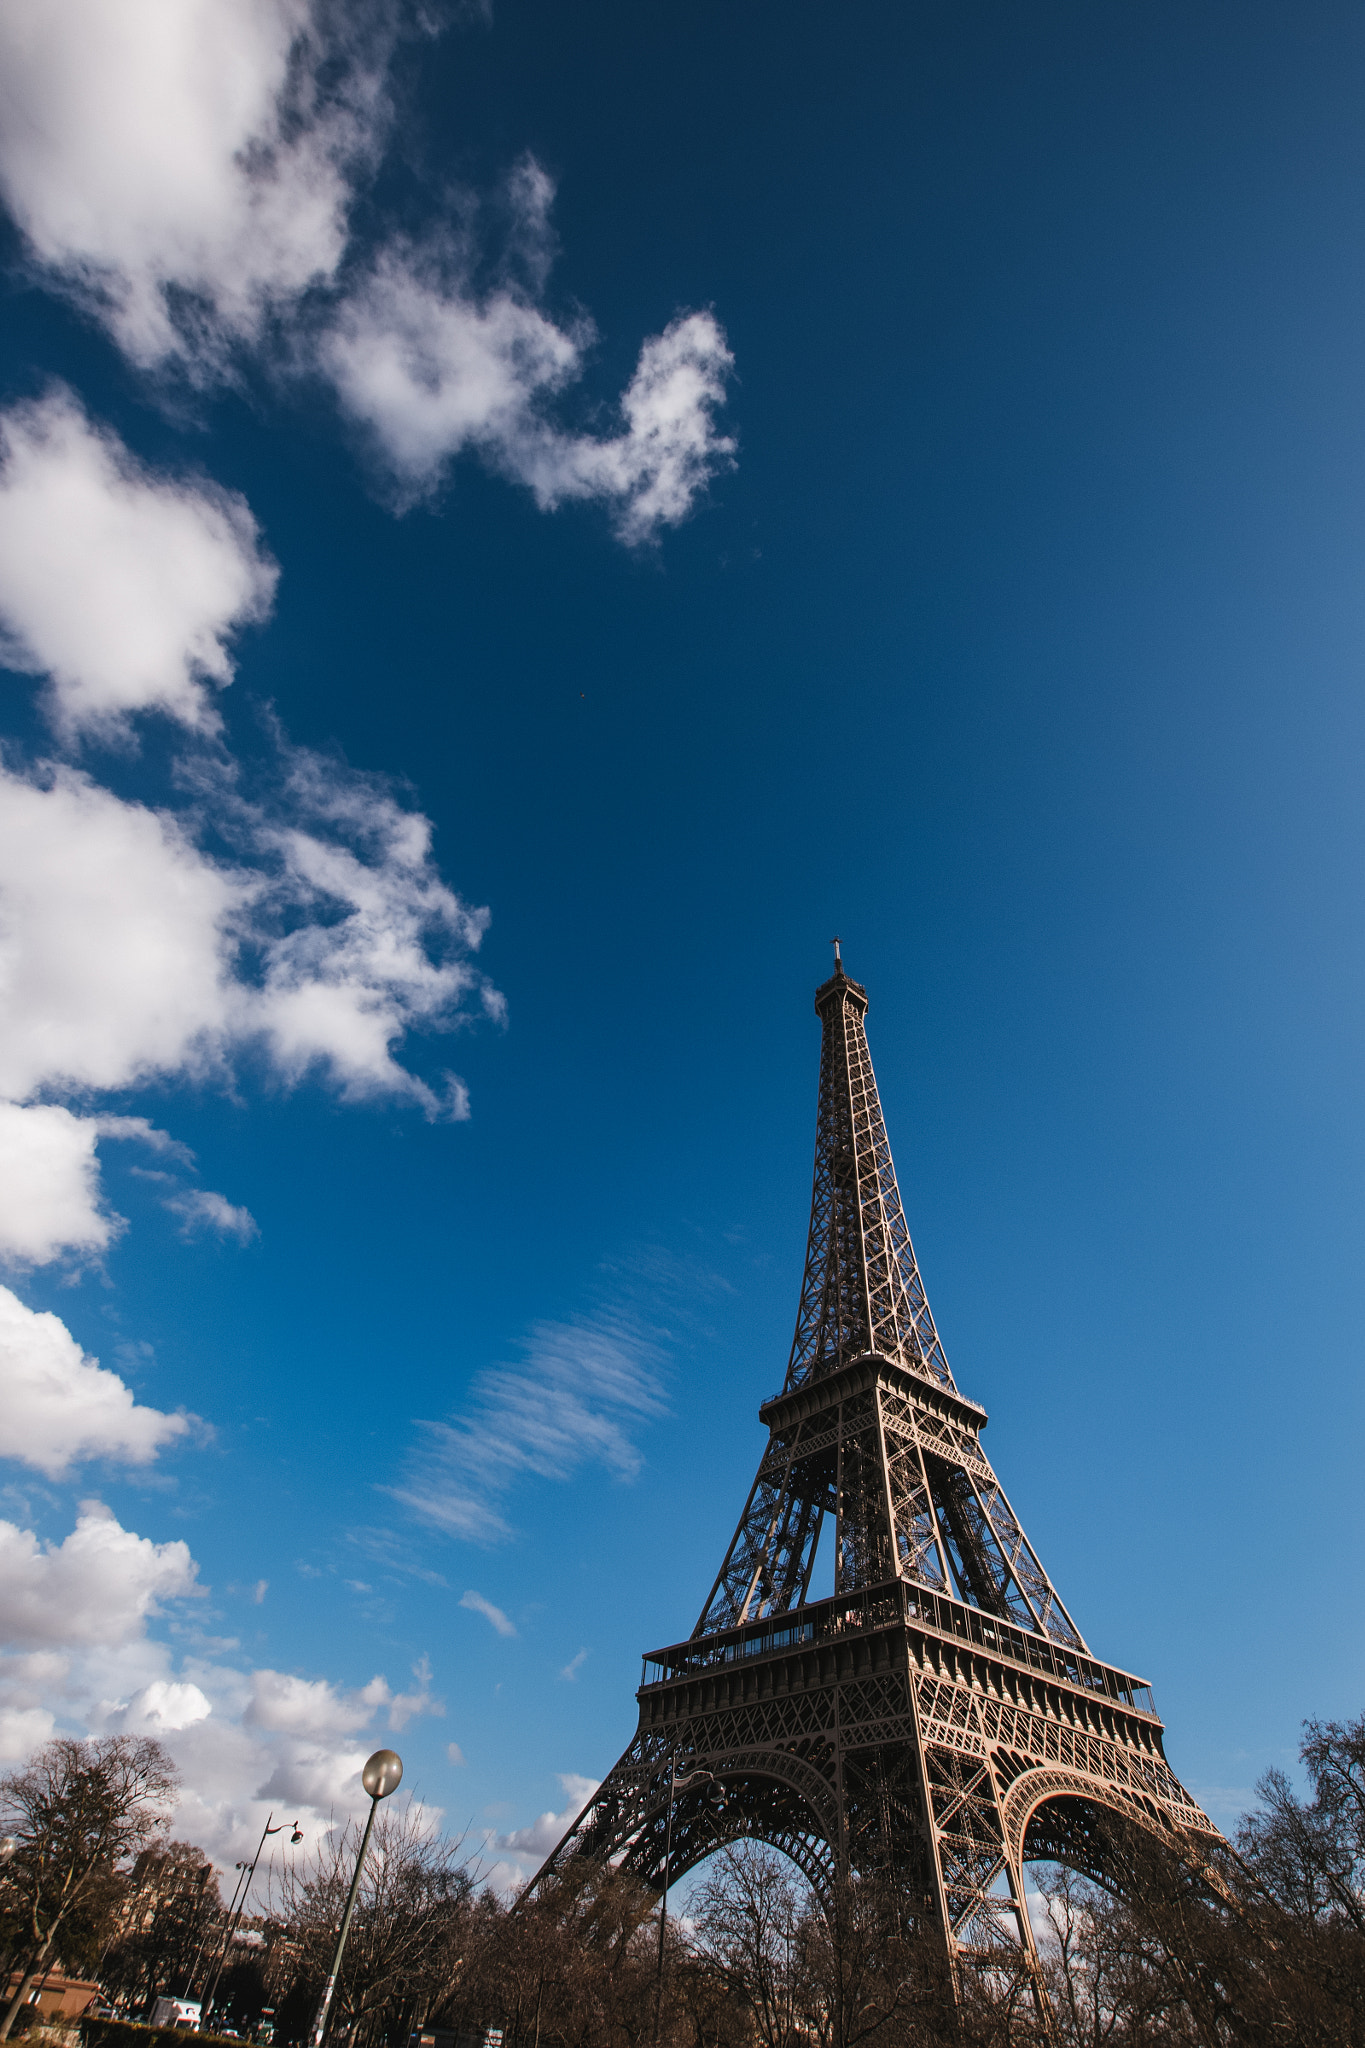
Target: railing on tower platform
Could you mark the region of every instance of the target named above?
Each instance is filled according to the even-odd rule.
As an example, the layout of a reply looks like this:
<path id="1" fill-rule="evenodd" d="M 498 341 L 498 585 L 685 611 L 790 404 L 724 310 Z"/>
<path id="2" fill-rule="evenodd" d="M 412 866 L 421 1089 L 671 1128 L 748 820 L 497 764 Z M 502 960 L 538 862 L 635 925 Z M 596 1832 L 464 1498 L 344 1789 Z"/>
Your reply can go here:
<path id="1" fill-rule="evenodd" d="M 644 1655 L 641 1690 L 749 1659 L 782 1654 L 848 1634 L 914 1623 L 955 1641 L 978 1645 L 989 1653 L 1156 1720 L 1151 1686 L 1133 1675 L 1101 1663 L 966 1604 L 903 1581 L 894 1581 L 859 1592 L 814 1603 L 740 1627 L 697 1638 Z"/>

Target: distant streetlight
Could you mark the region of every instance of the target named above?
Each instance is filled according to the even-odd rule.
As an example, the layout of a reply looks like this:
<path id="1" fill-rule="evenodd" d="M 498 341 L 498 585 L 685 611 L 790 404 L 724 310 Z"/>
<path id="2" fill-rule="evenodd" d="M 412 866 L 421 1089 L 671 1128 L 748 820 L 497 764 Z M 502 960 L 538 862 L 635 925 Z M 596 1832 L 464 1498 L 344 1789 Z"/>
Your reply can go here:
<path id="1" fill-rule="evenodd" d="M 378 1803 L 397 1789 L 403 1774 L 402 1759 L 394 1752 L 383 1748 L 368 1759 L 362 1773 L 362 1783 L 372 1802 L 363 1836 L 331 1966 L 310 2037 L 310 2048 L 320 2048 L 325 2034 Z"/>
<path id="2" fill-rule="evenodd" d="M 656 2048 L 659 2037 L 663 1988 L 666 1922 L 670 1869 L 672 1823 L 676 1791 L 706 1781 L 712 1788 L 707 1800 L 717 1812 L 725 1805 L 724 1785 L 709 1770 L 696 1769 L 679 1778 L 677 1771 L 677 1759 L 675 1755 L 670 1762 L 669 1793 L 667 1805 L 662 1893 L 661 1897 L 653 2039 Z"/>
<path id="3" fill-rule="evenodd" d="M 257 1850 L 249 1863 L 239 1862 L 236 1867 L 240 1875 L 229 1911 L 229 1921 L 218 1962 L 204 1996 L 204 2018 L 211 2011 L 218 1984 L 232 1940 L 242 1917 L 255 1871 L 267 1837 L 284 1830 L 286 1826 L 293 1827 L 291 1841 L 298 1844 L 303 1838 L 298 1822 L 273 1825 L 273 1811 L 268 1816 Z"/>

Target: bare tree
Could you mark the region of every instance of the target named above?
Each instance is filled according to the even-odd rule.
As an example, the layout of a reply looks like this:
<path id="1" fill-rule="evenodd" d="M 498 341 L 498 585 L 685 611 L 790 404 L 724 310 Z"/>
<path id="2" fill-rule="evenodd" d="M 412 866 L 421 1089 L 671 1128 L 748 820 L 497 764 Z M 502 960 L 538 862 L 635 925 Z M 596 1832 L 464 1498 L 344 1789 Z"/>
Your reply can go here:
<path id="1" fill-rule="evenodd" d="M 753 2048 L 754 2024 L 750 2003 L 700 1955 L 684 1956 L 669 1981 L 670 1998 L 666 2007 L 668 2040 L 686 2042 L 689 2048 Z"/>
<path id="2" fill-rule="evenodd" d="M 1000 1985 L 971 1991 L 970 2029 L 960 2036 L 944 1945 L 935 1927 L 908 1925 L 902 1893 L 873 1874 L 837 1881 L 820 1897 L 786 1859 L 764 1845 L 746 1841 L 717 1854 L 693 1900 L 698 1955 L 747 2006 L 762 2048 L 791 2048 L 796 2041 L 827 2048 L 905 2048 L 962 2038 L 985 2042 L 996 2039 Z M 1020 2003 L 1018 1986 L 1008 1986 L 1014 2008 Z"/>
<path id="3" fill-rule="evenodd" d="M 446 1996 L 458 1970 L 472 1884 L 459 1843 L 442 1836 L 422 1819 L 420 1809 L 412 1805 L 381 1812 L 374 1828 L 340 1980 L 333 2001 L 333 2034 L 351 2041 L 374 2039 L 404 2019 L 422 2018 Z M 358 1849 L 359 1833 L 353 1824 L 329 1838 L 309 1861 L 285 1870 L 271 1904 L 290 1928 L 290 1967 L 296 1984 L 311 1994 L 326 1976 Z"/>
<path id="4" fill-rule="evenodd" d="M 1347 1723 L 1308 1721 L 1301 1753 L 1312 1788 L 1312 1797 L 1301 1801 L 1283 1772 L 1271 1769 L 1258 1784 L 1263 1809 L 1244 1819 L 1238 1836 L 1241 1852 L 1285 1911 L 1301 1922 L 1323 1925 L 1337 1919 L 1365 1936 L 1365 1719 Z"/>
<path id="5" fill-rule="evenodd" d="M 629 2048 L 652 2038 L 657 1964 L 656 1900 L 625 1872 L 583 1858 L 533 1898 L 522 1898 L 510 1909 L 486 1894 L 478 1900 L 467 1927 L 462 1966 L 447 2004 L 429 2017 L 467 2036 L 493 2026 L 503 2029 L 505 2048 Z M 698 1965 L 686 1946 L 676 1920 L 670 1915 L 660 2039 L 670 2043 L 700 2038 L 700 2048 L 752 2048 L 750 2030 L 718 2022 L 717 2004 L 696 1981 Z"/>
<path id="6" fill-rule="evenodd" d="M 198 1962 L 206 1951 L 211 1952 L 222 1920 L 222 1901 L 210 1860 L 201 1848 L 175 1840 L 137 1855 L 118 1911 L 118 1931 L 109 1948 L 101 1978 L 106 1990 L 128 2007 L 141 2005 L 159 1993 L 176 1989 L 188 1996 Z"/>
<path id="7" fill-rule="evenodd" d="M 27 1768 L 0 1780 L 0 1820 L 19 1846 L 7 1869 L 7 1889 L 19 1925 L 20 1983 L 0 2022 L 0 2040 L 6 2039 L 39 1974 L 47 1967 L 60 1934 L 91 1906 L 102 1888 L 109 1893 L 118 1865 L 148 1846 L 164 1829 L 177 1779 L 165 1749 L 149 1738 L 123 1735 L 87 1741 L 60 1738 L 46 1745 Z"/>
<path id="8" fill-rule="evenodd" d="M 808 1884 L 787 1860 L 762 1844 L 745 1841 L 726 1847 L 712 1859 L 691 1905 L 699 1951 L 748 2007 L 763 2048 L 787 2048 L 795 2030 L 798 2010 L 804 2007 L 803 1964 L 809 1947 L 801 1938 L 803 1925 L 815 1908 Z"/>
<path id="9" fill-rule="evenodd" d="M 1214 1845 L 1165 1841 L 1109 1816 L 1105 1862 L 1120 1884 L 1112 1894 L 1074 1873 L 1060 1872 L 1041 1878 L 1053 1939 L 1043 1949 L 1057 2029 L 1067 2048 L 1128 2048 L 1128 2044 L 1169 2043 L 1174 2048 L 1282 2048 L 1357 2048 L 1363 2037 L 1360 2002 L 1350 1994 L 1352 1966 L 1359 1985 L 1363 1943 L 1344 1923 L 1296 1919 L 1274 1899 L 1252 1863 Z"/>
<path id="10" fill-rule="evenodd" d="M 808 2031 L 826 2048 L 900 2048 L 957 2039 L 958 2029 L 946 1951 L 937 1928 L 926 1918 L 916 1924 L 906 1921 L 904 1896 L 894 1883 L 873 1874 L 837 1880 L 817 1911 L 808 1915 L 803 1925 Z"/>

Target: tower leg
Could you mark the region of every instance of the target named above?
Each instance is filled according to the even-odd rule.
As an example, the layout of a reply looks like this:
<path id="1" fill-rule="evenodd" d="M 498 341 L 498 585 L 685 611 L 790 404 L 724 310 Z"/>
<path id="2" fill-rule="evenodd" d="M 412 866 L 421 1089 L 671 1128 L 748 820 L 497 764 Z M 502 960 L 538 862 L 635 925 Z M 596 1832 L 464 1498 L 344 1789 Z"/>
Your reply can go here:
<path id="1" fill-rule="evenodd" d="M 1022 1864 L 1008 1841 L 999 1788 L 989 1758 L 930 1742 L 923 1750 L 923 1771 L 944 1935 L 959 2002 L 969 2002 L 974 1991 L 989 1996 L 1011 1996 L 1025 1987 L 1044 2041 L 1055 2039 L 1053 2019 L 1027 1906 Z"/>

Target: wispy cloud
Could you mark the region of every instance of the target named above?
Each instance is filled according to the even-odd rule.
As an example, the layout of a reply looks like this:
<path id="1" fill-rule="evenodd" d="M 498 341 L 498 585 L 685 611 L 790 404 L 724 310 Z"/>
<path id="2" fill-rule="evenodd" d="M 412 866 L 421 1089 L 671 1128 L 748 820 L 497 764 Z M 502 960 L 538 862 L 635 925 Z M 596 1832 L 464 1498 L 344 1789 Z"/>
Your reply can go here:
<path id="1" fill-rule="evenodd" d="M 1232 1832 L 1236 1825 L 1258 1802 L 1255 1788 L 1246 1786 L 1229 1786 L 1202 1784 L 1190 1787 L 1194 1796 L 1207 1813 L 1221 1824 L 1227 1832 Z"/>
<path id="2" fill-rule="evenodd" d="M 195 1165 L 195 1154 L 188 1146 L 140 1116 L 104 1114 L 90 1120 L 99 1138 L 139 1141 L 153 1152 L 172 1160 L 178 1165 L 192 1169 Z"/>
<path id="3" fill-rule="evenodd" d="M 488 1620 L 498 1634 L 504 1637 L 514 1637 L 517 1633 L 516 1628 L 504 1611 L 499 1608 L 478 1592 L 471 1589 L 462 1594 L 459 1604 L 462 1608 L 481 1614 Z"/>
<path id="4" fill-rule="evenodd" d="M 563 1482 L 586 1463 L 600 1465 L 619 1480 L 633 1480 L 643 1463 L 635 1432 L 665 1411 L 662 1334 L 648 1328 L 630 1306 L 608 1305 L 593 1316 L 535 1324 L 526 1340 L 522 1363 L 494 1367 L 476 1376 L 467 1410 L 450 1421 L 423 1424 L 426 1440 L 396 1497 L 425 1521 L 456 1537 L 486 1543 L 511 1535 L 501 1502 L 518 1479 L 528 1476 Z"/>
<path id="5" fill-rule="evenodd" d="M 410 1577 L 433 1587 L 445 1588 L 448 1582 L 442 1574 L 426 1565 L 417 1554 L 410 1539 L 389 1528 L 361 1524 L 347 1532 L 347 1545 L 357 1550 L 373 1565 L 397 1578 Z"/>
<path id="6" fill-rule="evenodd" d="M 579 1672 L 589 1655 L 589 1651 L 586 1647 L 580 1649 L 559 1672 L 559 1677 L 569 1682 L 575 1682 Z"/>
<path id="7" fill-rule="evenodd" d="M 411 1669 L 418 1686 L 414 1692 L 396 1694 L 389 1705 L 389 1727 L 394 1730 L 400 1730 L 415 1716 L 424 1713 L 442 1717 L 445 1712 L 445 1701 L 433 1695 L 431 1688 L 432 1672 L 429 1657 L 423 1654 Z"/>
<path id="8" fill-rule="evenodd" d="M 598 1780 L 576 1773 L 559 1773 L 558 1780 L 567 1800 L 562 1811 L 547 1810 L 528 1826 L 502 1833 L 490 1829 L 486 1837 L 486 1848 L 498 1858 L 488 1873 L 487 1880 L 492 1889 L 505 1893 L 516 1890 L 532 1876 L 581 1813 L 598 1788 Z"/>
<path id="9" fill-rule="evenodd" d="M 167 1198 L 163 1206 L 181 1219 L 181 1234 L 188 1237 L 206 1228 L 224 1236 L 232 1236 L 244 1244 L 259 1233 L 255 1220 L 245 1207 L 234 1205 L 223 1195 L 214 1191 L 196 1188 L 183 1190 Z"/>

